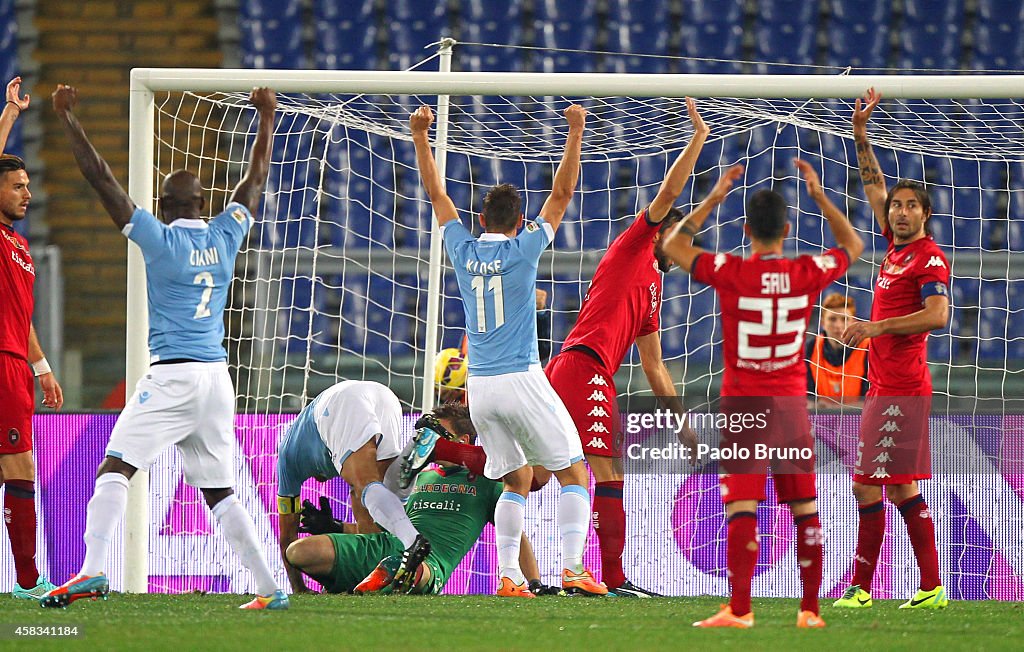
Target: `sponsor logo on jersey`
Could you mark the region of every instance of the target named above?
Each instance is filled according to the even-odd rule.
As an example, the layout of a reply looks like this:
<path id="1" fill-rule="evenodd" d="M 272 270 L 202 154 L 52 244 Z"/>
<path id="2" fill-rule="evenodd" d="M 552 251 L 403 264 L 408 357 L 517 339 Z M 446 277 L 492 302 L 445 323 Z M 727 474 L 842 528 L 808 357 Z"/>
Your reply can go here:
<path id="1" fill-rule="evenodd" d="M 537 222 L 530 221 L 532 222 L 527 222 L 525 229 L 527 232 L 531 232 L 531 233 L 536 231 L 540 228 L 539 227 L 536 223 Z"/>
<path id="2" fill-rule="evenodd" d="M 139 404 L 143 404 L 148 401 L 151 397 L 151 393 L 147 391 L 143 391 L 139 396 Z"/>
<path id="3" fill-rule="evenodd" d="M 587 444 L 589 447 L 603 449 L 607 450 L 608 448 L 604 441 L 599 438 L 595 436 Z"/>
<path id="4" fill-rule="evenodd" d="M 448 484 L 435 483 L 431 484 L 422 484 L 417 486 L 416 492 L 439 493 L 465 494 L 474 496 L 477 495 L 477 486 L 470 484 L 456 483 Z"/>
<path id="5" fill-rule="evenodd" d="M 895 443 L 893 437 L 887 436 L 880 439 L 878 443 L 876 443 L 876 447 L 890 448 L 895 447 Z"/>
<path id="6" fill-rule="evenodd" d="M 606 417 L 610 416 L 606 410 L 601 406 L 594 406 L 587 416 L 596 417 Z"/>
<path id="7" fill-rule="evenodd" d="M 607 402 L 607 399 L 603 391 L 599 390 L 594 390 L 594 392 L 589 396 L 587 400 Z"/>
<path id="8" fill-rule="evenodd" d="M 27 262 L 19 255 L 17 251 L 13 250 L 11 252 L 13 262 L 16 264 L 28 273 L 34 276 L 35 274 L 34 267 L 31 263 Z"/>
<path id="9" fill-rule="evenodd" d="M 812 256 L 812 260 L 819 269 L 823 272 L 827 272 L 838 267 L 838 263 L 833 255 L 821 255 L 819 256 Z"/>
<path id="10" fill-rule="evenodd" d="M 901 432 L 901 429 L 895 421 L 889 420 L 884 423 L 879 429 L 880 432 Z"/>
<path id="11" fill-rule="evenodd" d="M 905 415 L 901 410 L 899 406 L 895 404 L 890 404 L 887 409 L 882 412 L 883 415 L 892 417 L 903 416 Z"/>
<path id="12" fill-rule="evenodd" d="M 27 254 L 28 250 L 27 247 L 21 243 L 22 242 L 2 228 L 0 229 L 0 233 L 9 242 L 16 248 L 26 252 Z"/>
<path id="13" fill-rule="evenodd" d="M 946 268 L 946 265 L 941 256 L 932 255 L 929 260 L 925 266 L 925 268 L 934 267 L 939 267 Z"/>
<path id="14" fill-rule="evenodd" d="M 595 374 L 591 380 L 587 384 L 589 385 L 608 386 L 608 384 L 606 380 L 598 374 Z"/>
<path id="15" fill-rule="evenodd" d="M 603 423 L 599 422 L 595 422 L 588 428 L 588 432 L 594 432 L 607 433 L 609 432 L 607 428 Z"/>
<path id="16" fill-rule="evenodd" d="M 656 283 L 652 283 L 649 288 L 650 293 L 651 297 L 651 309 L 649 314 L 649 318 L 653 317 L 653 316 L 657 310 L 659 302 L 659 297 Z"/>

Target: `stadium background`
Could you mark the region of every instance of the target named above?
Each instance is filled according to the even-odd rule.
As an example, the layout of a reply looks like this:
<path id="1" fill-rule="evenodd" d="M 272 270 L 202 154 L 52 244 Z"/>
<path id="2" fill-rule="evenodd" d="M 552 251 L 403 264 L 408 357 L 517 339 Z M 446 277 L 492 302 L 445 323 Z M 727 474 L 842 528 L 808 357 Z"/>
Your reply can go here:
<path id="1" fill-rule="evenodd" d="M 126 179 L 128 70 L 144 66 L 365 69 L 404 69 L 427 56 L 427 46 L 447 34 L 462 42 L 524 45 L 531 48 L 460 46 L 454 70 L 645 72 L 817 72 L 832 75 L 851 65 L 859 71 L 888 68 L 1016 70 L 1022 68 L 1021 3 L 1013 0 L 901 1 L 628 2 L 613 0 L 585 3 L 471 1 L 467 2 L 243 0 L 161 2 L 121 0 L 68 3 L 45 0 L 0 0 L 0 60 L 7 78 L 20 73 L 34 96 L 32 109 L 18 123 L 8 148 L 27 157 L 35 193 L 28 219 L 18 227 L 27 233 L 40 268 L 36 324 L 65 390 L 70 410 L 94 410 L 123 403 L 124 346 L 124 244 L 76 169 L 48 105 L 48 92 L 59 82 L 72 82 L 82 89 L 82 121 L 120 179 Z M 933 352 L 962 364 L 947 378 L 959 395 L 1017 396 L 1023 347 L 1009 324 L 1021 298 L 1011 279 L 954 286 L 954 324 L 959 350 L 951 351 L 950 338 L 933 338 Z M 976 577 L 961 596 L 1022 598 L 1020 544 L 1001 552 L 974 525 L 1000 512 L 1019 524 L 1023 493 L 1012 468 L 996 472 L 1012 490 L 996 512 L 976 511 L 970 501 L 951 508 L 950 517 L 965 519 L 954 528 L 966 538 L 956 560 L 970 559 L 963 577 Z M 985 205 L 992 220 L 979 220 L 973 237 L 981 249 L 1022 251 L 1024 232 L 1012 211 L 1017 190 L 1024 187 L 1024 169 L 978 168 L 977 174 L 1002 175 L 988 186 L 1008 188 Z M 41 417 L 39 441 L 76 439 L 73 433 L 101 433 L 109 427 L 106 415 L 75 421 Z M 68 461 L 69 447 L 55 453 L 40 445 L 40 468 L 55 468 Z M 67 504 L 84 506 L 94 462 L 85 464 L 74 486 L 84 493 Z M 458 304 L 445 303 L 444 320 L 450 326 L 462 322 Z M 366 355 L 388 355 L 391 342 L 368 343 Z M 570 325 L 562 320 L 552 329 L 556 347 Z M 668 57 L 591 55 L 588 49 Z M 791 66 L 730 63 L 735 59 L 798 64 Z M 977 363 L 986 359 L 998 374 L 985 375 Z M 990 591 L 986 584 L 995 576 L 1008 587 Z M 43 524 L 59 518 L 60 512 L 44 509 Z M 922 169 L 925 175 L 943 177 L 944 169 Z M 355 321 L 372 318 L 365 313 L 343 317 Z M 572 313 L 572 304 L 557 306 L 562 313 Z M 81 450 L 97 456 L 95 443 Z M 340 308 L 323 304 L 320 313 Z M 402 397 L 412 404 L 411 389 Z"/>

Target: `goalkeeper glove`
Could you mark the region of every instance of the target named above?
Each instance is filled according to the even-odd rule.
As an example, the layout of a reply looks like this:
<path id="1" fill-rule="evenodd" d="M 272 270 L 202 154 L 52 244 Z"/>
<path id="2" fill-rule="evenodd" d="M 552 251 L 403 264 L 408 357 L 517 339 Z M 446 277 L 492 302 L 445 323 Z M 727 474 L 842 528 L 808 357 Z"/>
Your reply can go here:
<path id="1" fill-rule="evenodd" d="M 300 521 L 299 532 L 314 535 L 336 533 L 344 533 L 344 524 L 334 519 L 330 506 L 329 499 L 325 496 L 321 496 L 319 500 L 319 509 L 307 499 L 303 501 L 303 508 L 300 514 Z"/>

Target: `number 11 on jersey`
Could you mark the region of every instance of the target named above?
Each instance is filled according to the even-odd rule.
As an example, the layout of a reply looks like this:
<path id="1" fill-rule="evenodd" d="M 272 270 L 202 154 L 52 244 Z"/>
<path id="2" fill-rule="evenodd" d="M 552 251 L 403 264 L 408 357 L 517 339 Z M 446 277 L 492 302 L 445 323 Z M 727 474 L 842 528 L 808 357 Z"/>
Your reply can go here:
<path id="1" fill-rule="evenodd" d="M 475 293 L 477 313 L 477 332 L 482 333 L 501 327 L 505 320 L 501 276 L 474 276 L 472 280 L 471 285 Z M 495 323 L 489 330 L 486 323 L 485 298 L 485 285 L 487 291 L 493 295 Z"/>

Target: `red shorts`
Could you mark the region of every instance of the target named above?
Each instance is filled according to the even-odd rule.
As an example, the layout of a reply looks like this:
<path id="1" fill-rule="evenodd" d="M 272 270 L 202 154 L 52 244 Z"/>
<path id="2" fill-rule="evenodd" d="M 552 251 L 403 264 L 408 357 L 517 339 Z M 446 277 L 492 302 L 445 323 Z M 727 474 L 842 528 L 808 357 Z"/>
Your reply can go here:
<path id="1" fill-rule="evenodd" d="M 862 414 L 857 460 L 853 477 L 854 482 L 877 486 L 905 484 L 918 480 L 931 478 L 931 467 L 928 418 L 931 406 L 931 387 L 905 391 L 877 390 L 873 387 L 868 390 Z"/>
<path id="2" fill-rule="evenodd" d="M 0 455 L 16 454 L 32 450 L 32 437 L 31 422 L 34 406 L 34 378 L 30 367 L 23 358 L 0 352 L 0 391 L 3 395 L 3 399 L 0 403 Z"/>
<path id="3" fill-rule="evenodd" d="M 617 394 L 613 378 L 593 356 L 578 350 L 567 350 L 556 355 L 545 368 L 545 373 L 551 385 L 562 400 L 578 430 L 585 455 L 621 458 L 621 426 L 617 403 Z"/>
<path id="4" fill-rule="evenodd" d="M 720 488 L 723 502 L 727 503 L 743 500 L 755 500 L 759 502 L 766 500 L 766 474 L 722 474 L 720 478 Z M 777 474 L 773 475 L 775 490 L 779 504 L 783 503 L 816 498 L 815 476 L 814 472 L 804 474 Z"/>

